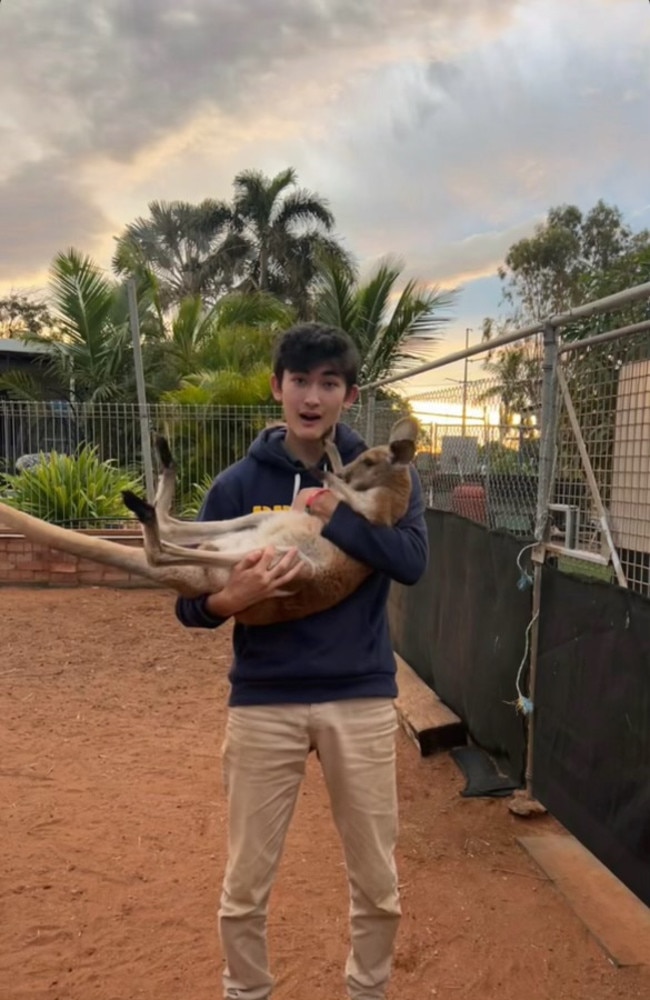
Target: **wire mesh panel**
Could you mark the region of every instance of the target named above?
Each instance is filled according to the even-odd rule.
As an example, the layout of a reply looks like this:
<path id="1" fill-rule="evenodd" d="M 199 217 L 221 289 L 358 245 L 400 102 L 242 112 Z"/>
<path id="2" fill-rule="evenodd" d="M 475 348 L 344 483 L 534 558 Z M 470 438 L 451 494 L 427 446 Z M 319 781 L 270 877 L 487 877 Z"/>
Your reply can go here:
<path id="1" fill-rule="evenodd" d="M 507 379 L 489 378 L 448 386 L 415 396 L 411 403 L 421 423 L 422 433 L 416 463 L 422 479 L 428 505 L 432 508 L 459 513 L 495 529 L 506 530 L 518 537 L 528 537 L 534 529 L 537 493 L 540 432 L 539 422 L 540 406 L 541 365 L 528 365 L 525 375 L 510 372 Z"/>
<path id="2" fill-rule="evenodd" d="M 0 453 L 3 463 L 2 498 L 39 517 L 69 526 L 103 526 L 130 519 L 121 499 L 121 490 L 128 488 L 143 492 L 143 448 L 138 405 L 113 404 L 80 405 L 16 403 L 0 402 Z M 177 465 L 176 511 L 183 516 L 194 516 L 210 483 L 218 472 L 245 455 L 253 439 L 269 423 L 280 418 L 282 412 L 276 407 L 213 407 L 156 405 L 147 407 L 147 422 L 150 432 L 167 436 Z"/>
<path id="3" fill-rule="evenodd" d="M 629 587 L 643 593 L 650 593 L 650 334 L 645 332 L 563 353 L 561 367 L 567 391 L 560 398 L 555 477 L 555 509 L 551 508 L 552 533 L 563 540 L 563 545 L 610 560 L 611 555 L 607 527 Z M 612 570 L 606 570 L 601 576 L 610 578 Z"/>
<path id="4" fill-rule="evenodd" d="M 545 484 L 548 480 L 550 451 L 554 469 L 546 503 L 550 541 L 560 553 L 560 568 L 571 568 L 573 562 L 603 579 L 612 579 L 612 561 L 620 581 L 641 592 L 650 594 L 650 332 L 641 324 L 601 336 L 602 324 L 593 326 L 599 337 L 583 322 L 576 341 L 577 328 L 569 326 L 561 334 L 558 369 L 543 363 L 539 326 L 496 350 L 489 342 L 480 348 L 484 377 L 450 384 L 416 395 L 408 393 L 408 376 L 400 380 L 407 400 L 368 391 L 342 418 L 371 445 L 386 442 L 395 421 L 411 408 L 421 427 L 415 462 L 429 507 L 457 513 L 523 539 L 533 535 L 537 521 L 541 455 Z M 0 498 L 40 517 L 72 527 L 113 525 L 128 519 L 120 496 L 123 488 L 144 492 L 143 428 L 137 404 L 71 404 L 64 402 L 14 402 L 0 399 Z M 160 405 L 147 406 L 145 427 L 168 438 L 177 464 L 176 512 L 182 517 L 194 517 L 214 476 L 245 455 L 255 437 L 271 422 L 282 419 L 280 406 L 212 406 Z M 548 418 L 550 386 L 558 390 L 557 420 Z M 547 389 L 542 414 L 542 387 Z M 644 287 L 630 292 L 638 298 Z"/>
<path id="5" fill-rule="evenodd" d="M 73 404 L 54 402 L 32 403 L 0 400 L 0 499 L 48 521 L 70 527 L 112 527 L 132 521 L 120 498 L 123 488 L 144 493 L 144 463 L 139 406 L 128 404 Z M 245 455 L 256 436 L 270 423 L 283 419 L 280 406 L 220 406 L 148 405 L 146 423 L 151 434 L 161 434 L 168 438 L 177 468 L 176 514 L 183 517 L 195 517 L 215 475 Z M 355 406 L 342 418 L 365 438 L 368 431 L 379 441 L 386 440 L 396 414 L 393 405 L 379 402 L 370 414 L 367 407 Z"/>
<path id="6" fill-rule="evenodd" d="M 551 440 L 553 471 L 546 507 L 549 541 L 561 569 L 609 581 L 615 579 L 641 593 L 650 594 L 650 331 L 626 328 L 592 341 L 592 330 L 582 325 L 579 340 L 570 340 L 576 334 L 569 326 L 561 343 L 557 376 L 548 368 L 544 377 L 541 348 L 538 339 L 524 350 L 515 344 L 502 351 L 484 366 L 495 377 L 441 388 L 412 397 L 412 403 L 423 424 L 423 437 L 417 461 L 429 506 L 455 512 L 520 537 L 531 537 L 535 532 L 542 439 Z M 542 378 L 557 380 L 557 422 L 542 425 Z"/>

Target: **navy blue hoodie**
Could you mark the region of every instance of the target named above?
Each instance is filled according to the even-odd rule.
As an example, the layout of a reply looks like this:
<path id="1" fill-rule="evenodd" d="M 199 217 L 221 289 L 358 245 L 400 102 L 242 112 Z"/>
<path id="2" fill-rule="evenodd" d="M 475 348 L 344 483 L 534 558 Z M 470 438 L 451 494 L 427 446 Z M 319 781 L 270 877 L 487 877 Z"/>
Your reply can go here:
<path id="1" fill-rule="evenodd" d="M 394 527 L 374 526 L 341 501 L 321 534 L 348 554 L 375 570 L 355 592 L 335 607 L 300 620 L 264 626 L 244 626 L 236 622 L 233 635 L 234 659 L 230 673 L 232 706 L 290 703 L 313 703 L 361 697 L 396 697 L 395 662 L 389 634 L 386 605 L 391 578 L 403 584 L 415 584 L 425 570 L 428 552 L 423 503 L 418 474 L 412 469 L 412 496 L 406 516 Z M 293 460 L 284 447 L 285 428 L 268 428 L 252 443 L 247 456 L 221 473 L 214 481 L 199 515 L 199 520 L 222 520 L 261 510 L 289 508 L 298 489 L 320 485 L 300 461 Z M 207 613 L 204 597 L 177 599 L 176 612 L 180 622 L 189 627 L 216 628 L 226 620 Z M 337 426 L 335 441 L 345 464 L 367 448 L 358 434 L 343 423 Z"/>

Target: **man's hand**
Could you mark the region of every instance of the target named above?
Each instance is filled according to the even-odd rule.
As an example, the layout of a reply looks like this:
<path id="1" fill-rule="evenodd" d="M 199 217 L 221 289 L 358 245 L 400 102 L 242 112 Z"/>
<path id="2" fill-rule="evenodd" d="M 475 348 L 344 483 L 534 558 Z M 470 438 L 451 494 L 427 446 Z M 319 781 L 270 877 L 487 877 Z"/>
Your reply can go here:
<path id="1" fill-rule="evenodd" d="M 299 491 L 292 504 L 292 510 L 299 512 L 304 512 L 307 508 L 307 501 L 314 497 L 308 508 L 309 513 L 319 518 L 323 523 L 327 523 L 341 500 L 331 491 L 320 488 L 304 488 Z"/>
<path id="2" fill-rule="evenodd" d="M 294 547 L 279 558 L 274 545 L 267 548 L 250 553 L 234 566 L 227 586 L 219 593 L 210 595 L 206 602 L 206 609 L 209 614 L 220 617 L 229 617 L 237 614 L 250 606 L 266 599 L 274 597 L 283 590 L 298 576 L 304 565 Z"/>

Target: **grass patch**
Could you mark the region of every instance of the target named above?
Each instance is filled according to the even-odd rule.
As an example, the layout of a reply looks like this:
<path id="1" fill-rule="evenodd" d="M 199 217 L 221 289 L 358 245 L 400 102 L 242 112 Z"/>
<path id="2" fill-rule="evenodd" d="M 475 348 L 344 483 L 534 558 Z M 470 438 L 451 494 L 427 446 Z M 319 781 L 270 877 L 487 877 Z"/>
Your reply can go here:
<path id="1" fill-rule="evenodd" d="M 559 556 L 557 565 L 559 570 L 570 575 L 589 580 L 591 581 L 596 580 L 607 583 L 614 583 L 614 570 L 611 564 L 605 566 L 585 560 L 564 556 Z"/>

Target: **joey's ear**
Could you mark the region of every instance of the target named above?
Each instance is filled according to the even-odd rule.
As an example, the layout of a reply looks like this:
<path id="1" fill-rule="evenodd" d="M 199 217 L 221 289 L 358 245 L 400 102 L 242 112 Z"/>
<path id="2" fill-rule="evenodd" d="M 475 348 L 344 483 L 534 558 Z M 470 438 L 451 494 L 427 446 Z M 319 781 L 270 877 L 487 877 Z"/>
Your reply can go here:
<path id="1" fill-rule="evenodd" d="M 324 437 L 323 444 L 325 454 L 330 464 L 332 470 L 337 476 L 343 471 L 343 462 L 332 435 Z"/>
<path id="2" fill-rule="evenodd" d="M 392 426 L 389 438 L 389 443 L 399 440 L 411 440 L 416 443 L 419 432 L 419 423 L 411 416 L 401 418 Z"/>
<path id="3" fill-rule="evenodd" d="M 408 465 L 413 459 L 415 454 L 415 442 L 409 438 L 398 440 L 391 440 L 389 447 L 391 454 L 392 463 Z"/>
<path id="4" fill-rule="evenodd" d="M 392 427 L 389 439 L 389 446 L 392 457 L 392 461 L 401 464 L 407 464 L 412 461 L 415 454 L 416 443 L 419 432 L 419 425 L 413 417 L 404 417 L 397 421 Z"/>

